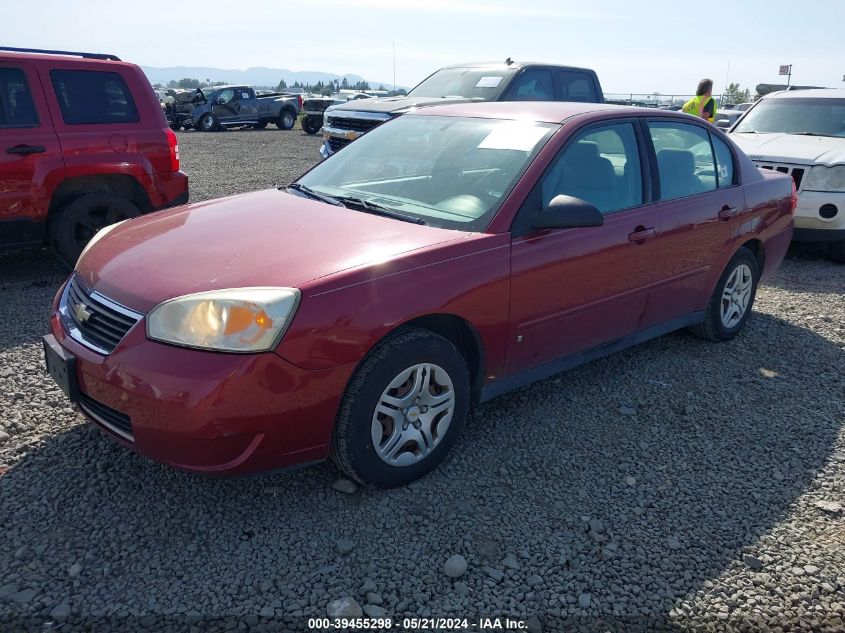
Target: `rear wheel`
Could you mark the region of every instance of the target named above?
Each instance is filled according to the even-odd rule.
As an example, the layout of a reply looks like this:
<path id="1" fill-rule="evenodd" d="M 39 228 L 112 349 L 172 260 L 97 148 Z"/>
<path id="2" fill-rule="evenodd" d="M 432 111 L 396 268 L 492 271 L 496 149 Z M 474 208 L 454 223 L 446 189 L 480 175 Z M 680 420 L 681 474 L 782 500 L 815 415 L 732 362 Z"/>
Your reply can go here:
<path id="1" fill-rule="evenodd" d="M 286 109 L 281 112 L 277 120 L 276 124 L 279 129 L 284 130 L 289 130 L 293 128 L 295 124 L 296 120 L 295 114 L 292 110 Z"/>
<path id="2" fill-rule="evenodd" d="M 60 264 L 69 269 L 74 267 L 83 249 L 93 236 L 103 227 L 130 218 L 138 216 L 140 212 L 138 208 L 132 201 L 109 192 L 87 194 L 72 200 L 63 207 L 51 224 L 50 241 L 55 255 Z"/>
<path id="3" fill-rule="evenodd" d="M 200 119 L 198 125 L 198 129 L 205 132 L 211 132 L 217 130 L 219 127 L 219 123 L 217 119 L 214 115 L 210 113 L 205 113 Z"/>
<path id="4" fill-rule="evenodd" d="M 716 288 L 706 309 L 704 322 L 689 327 L 693 334 L 710 341 L 726 341 L 737 335 L 744 326 L 751 313 L 759 278 L 759 269 L 757 259 L 749 249 L 741 247 L 731 260 L 717 283 Z"/>
<path id="5" fill-rule="evenodd" d="M 829 252 L 829 256 L 832 261 L 841 264 L 845 264 L 845 240 L 841 240 L 839 241 L 830 243 Z"/>
<path id="6" fill-rule="evenodd" d="M 354 374 L 344 397 L 333 434 L 331 455 L 338 467 L 351 477 L 365 484 L 388 488 L 402 485 L 423 476 L 440 463 L 453 445 L 468 413 L 470 384 L 467 366 L 462 356 L 450 341 L 429 331 L 415 328 L 400 331 L 377 346 Z"/>
<path id="7" fill-rule="evenodd" d="M 303 131 L 310 135 L 313 135 L 318 133 L 322 126 L 322 121 L 317 117 L 311 116 L 307 116 L 302 119 L 301 123 Z"/>

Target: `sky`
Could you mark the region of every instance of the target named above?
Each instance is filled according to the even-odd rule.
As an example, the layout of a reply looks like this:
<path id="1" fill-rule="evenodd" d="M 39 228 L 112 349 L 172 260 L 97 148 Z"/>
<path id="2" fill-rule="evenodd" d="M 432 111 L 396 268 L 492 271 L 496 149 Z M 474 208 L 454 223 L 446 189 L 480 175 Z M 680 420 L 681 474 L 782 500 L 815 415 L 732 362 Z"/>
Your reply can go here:
<path id="1" fill-rule="evenodd" d="M 181 2 L 149 0 L 140 3 L 111 0 L 38 0 L 36 14 L 28 1 L 0 0 L 0 43 L 10 46 L 107 52 L 144 66 L 200 66 L 243 69 L 255 66 L 361 75 L 372 82 L 391 84 L 395 75 L 397 85 L 413 86 L 439 67 L 460 62 L 511 59 L 573 65 L 596 69 L 605 93 L 691 94 L 700 78 L 712 77 L 717 95 L 731 81 L 753 90 L 758 83 L 779 83 L 778 66 L 792 63 L 794 84 L 845 87 L 845 37 L 845 0 L 733 0 L 703 3 L 680 0 L 515 0 L 210 0 Z"/>

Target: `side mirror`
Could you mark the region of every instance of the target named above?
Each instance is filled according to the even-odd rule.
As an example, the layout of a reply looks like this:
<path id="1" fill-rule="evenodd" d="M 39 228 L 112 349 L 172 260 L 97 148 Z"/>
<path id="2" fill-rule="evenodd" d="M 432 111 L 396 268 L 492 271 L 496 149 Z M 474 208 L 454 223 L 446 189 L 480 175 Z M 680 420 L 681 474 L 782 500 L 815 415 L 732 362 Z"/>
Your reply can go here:
<path id="1" fill-rule="evenodd" d="M 533 221 L 531 225 L 533 229 L 556 229 L 603 226 L 603 215 L 596 207 L 581 199 L 565 195 L 557 195 L 549 203 Z"/>

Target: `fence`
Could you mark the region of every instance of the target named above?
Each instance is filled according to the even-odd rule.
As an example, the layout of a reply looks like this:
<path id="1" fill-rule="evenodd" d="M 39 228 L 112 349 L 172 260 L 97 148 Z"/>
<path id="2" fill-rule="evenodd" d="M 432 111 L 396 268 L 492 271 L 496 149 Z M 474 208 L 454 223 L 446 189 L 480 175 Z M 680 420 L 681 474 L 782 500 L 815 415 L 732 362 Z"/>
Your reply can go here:
<path id="1" fill-rule="evenodd" d="M 690 94 L 685 95 L 681 94 L 672 94 L 618 93 L 604 93 L 605 102 L 618 104 L 667 109 L 680 109 L 686 101 L 695 96 Z M 722 102 L 722 95 L 713 95 L 718 104 Z"/>

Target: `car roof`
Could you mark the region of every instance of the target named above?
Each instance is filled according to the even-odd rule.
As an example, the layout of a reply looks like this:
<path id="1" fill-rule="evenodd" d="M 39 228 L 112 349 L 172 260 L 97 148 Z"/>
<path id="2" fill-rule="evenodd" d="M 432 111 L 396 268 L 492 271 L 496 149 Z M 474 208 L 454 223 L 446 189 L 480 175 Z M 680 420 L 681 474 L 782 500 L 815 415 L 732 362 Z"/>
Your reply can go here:
<path id="1" fill-rule="evenodd" d="M 845 89 L 837 88 L 821 88 L 819 89 L 801 89 L 781 91 L 764 96 L 763 98 L 769 99 L 774 98 L 780 99 L 801 98 L 830 98 L 845 99 Z"/>
<path id="2" fill-rule="evenodd" d="M 661 110 L 654 108 L 607 104 L 572 102 L 515 101 L 513 102 L 478 102 L 442 105 L 418 108 L 407 113 L 413 115 L 426 115 L 500 119 L 512 119 L 551 123 L 561 123 L 574 116 L 592 113 L 599 114 L 603 113 L 612 114 L 622 113 L 631 116 L 646 116 L 650 117 L 665 116 L 687 116 L 674 111 Z"/>
<path id="3" fill-rule="evenodd" d="M 559 68 L 587 72 L 594 72 L 590 69 L 567 65 L 542 62 L 525 62 L 513 61 L 509 64 L 501 61 L 488 61 L 486 62 L 472 62 L 455 64 L 443 67 L 448 69 L 457 68 L 473 68 L 497 70 L 515 70 L 530 66 L 538 66 Z"/>

